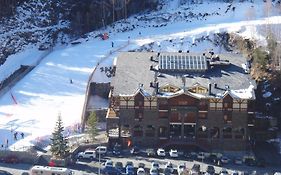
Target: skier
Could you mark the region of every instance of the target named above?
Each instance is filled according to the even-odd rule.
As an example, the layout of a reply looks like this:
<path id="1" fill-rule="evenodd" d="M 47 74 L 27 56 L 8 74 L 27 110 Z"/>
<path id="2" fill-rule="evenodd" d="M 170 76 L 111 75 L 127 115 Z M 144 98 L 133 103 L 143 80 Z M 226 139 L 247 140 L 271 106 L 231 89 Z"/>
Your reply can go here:
<path id="1" fill-rule="evenodd" d="M 17 134 L 19 133 L 15 132 L 14 135 L 14 140 L 17 140 Z"/>
<path id="2" fill-rule="evenodd" d="M 114 46 L 114 42 L 112 40 L 111 44 L 113 48 Z"/>
<path id="3" fill-rule="evenodd" d="M 23 140 L 24 137 L 24 133 L 22 131 L 21 136 Z"/>

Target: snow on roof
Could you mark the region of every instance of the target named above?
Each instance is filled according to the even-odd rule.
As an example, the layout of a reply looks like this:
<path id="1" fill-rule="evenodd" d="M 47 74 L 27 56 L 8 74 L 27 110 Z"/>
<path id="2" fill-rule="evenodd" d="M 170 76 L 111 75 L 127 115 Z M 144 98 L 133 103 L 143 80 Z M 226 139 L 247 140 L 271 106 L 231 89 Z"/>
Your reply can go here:
<path id="1" fill-rule="evenodd" d="M 247 99 L 251 99 L 254 98 L 254 86 L 252 85 L 250 85 L 249 88 L 245 89 L 234 90 L 230 90 L 230 94 L 235 98 Z"/>

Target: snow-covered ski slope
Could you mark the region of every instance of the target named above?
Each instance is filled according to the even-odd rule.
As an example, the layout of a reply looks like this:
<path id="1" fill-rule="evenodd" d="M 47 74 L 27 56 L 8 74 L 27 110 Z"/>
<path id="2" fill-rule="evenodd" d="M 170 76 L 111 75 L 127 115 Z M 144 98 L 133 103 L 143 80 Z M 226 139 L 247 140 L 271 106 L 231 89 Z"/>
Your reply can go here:
<path id="1" fill-rule="evenodd" d="M 267 13 L 268 6 L 262 1 L 258 1 L 254 3 L 246 2 L 243 3 L 235 2 L 231 5 L 227 3 L 206 1 L 202 4 L 192 5 L 185 5 L 179 6 L 179 0 L 167 0 L 165 5 L 159 11 L 148 14 L 144 14 L 133 16 L 126 20 L 116 22 L 113 27 L 108 27 L 101 31 L 96 31 L 89 34 L 87 38 L 80 39 L 81 44 L 68 46 L 63 48 L 57 48 L 42 61 L 37 67 L 18 83 L 7 93 L 2 96 L 0 100 L 0 144 L 6 144 L 7 138 L 9 141 L 9 148 L 12 150 L 20 150 L 35 143 L 42 138 L 47 138 L 53 130 L 58 115 L 61 114 L 64 124 L 67 128 L 67 134 L 73 134 L 77 128 L 76 124 L 80 122 L 85 96 L 86 88 L 89 76 L 99 61 L 104 60 L 99 65 L 111 66 L 113 58 L 117 56 L 119 51 L 126 51 L 140 48 L 144 45 L 150 45 L 153 50 L 168 51 L 188 50 L 196 52 L 202 52 L 208 49 L 212 49 L 216 52 L 225 52 L 214 46 L 211 42 L 205 41 L 192 45 L 197 38 L 210 35 L 213 33 L 225 31 L 233 32 L 237 32 L 241 35 L 259 40 L 260 44 L 265 44 L 265 37 L 260 34 L 264 29 L 264 24 L 274 24 L 275 27 L 281 25 L 281 18 L 280 13 L 274 5 L 270 6 L 270 11 Z M 101 82 L 107 82 L 111 80 L 101 73 L 94 75 L 94 81 Z M 104 41 L 94 36 L 102 32 L 109 32 L 109 39 Z M 28 57 L 24 57 L 25 63 L 27 59 L 34 59 L 35 55 L 42 54 L 32 49 L 25 52 L 30 52 Z M 0 72 L 11 71 L 11 66 L 0 66 Z M 12 58 L 23 57 L 21 52 L 10 57 Z M 14 132 L 18 132 L 17 140 L 14 139 Z M 20 135 L 22 132 L 25 134 L 23 140 Z M 111 42 L 114 42 L 114 47 L 112 48 Z"/>

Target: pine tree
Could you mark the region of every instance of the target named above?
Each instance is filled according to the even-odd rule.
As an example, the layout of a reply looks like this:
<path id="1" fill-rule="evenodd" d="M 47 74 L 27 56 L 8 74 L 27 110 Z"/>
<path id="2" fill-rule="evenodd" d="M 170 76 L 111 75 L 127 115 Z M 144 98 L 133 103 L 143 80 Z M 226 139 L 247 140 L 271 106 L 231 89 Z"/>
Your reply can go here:
<path id="1" fill-rule="evenodd" d="M 87 123 L 88 128 L 87 131 L 90 136 L 90 137 L 92 140 L 93 141 L 94 141 L 96 136 L 98 135 L 97 124 L 98 120 L 97 119 L 96 114 L 95 112 L 91 112 L 91 114 L 89 116 Z"/>
<path id="2" fill-rule="evenodd" d="M 52 136 L 51 141 L 52 141 L 51 145 L 51 149 L 52 155 L 58 158 L 64 158 L 67 154 L 69 150 L 68 147 L 68 141 L 64 136 L 63 134 L 64 130 L 63 124 L 61 118 L 61 117 L 59 114 L 54 131 L 52 134 Z"/>

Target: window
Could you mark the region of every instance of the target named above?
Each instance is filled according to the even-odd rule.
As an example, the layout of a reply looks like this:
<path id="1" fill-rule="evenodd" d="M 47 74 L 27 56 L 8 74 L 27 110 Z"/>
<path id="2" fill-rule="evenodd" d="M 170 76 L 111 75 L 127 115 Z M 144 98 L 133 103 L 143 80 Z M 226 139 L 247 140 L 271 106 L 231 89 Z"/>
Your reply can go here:
<path id="1" fill-rule="evenodd" d="M 137 119 L 142 120 L 143 118 L 143 111 L 141 110 L 135 110 L 135 119 Z"/>
<path id="2" fill-rule="evenodd" d="M 154 137 L 155 133 L 155 127 L 151 125 L 148 125 L 145 132 L 145 136 L 148 137 Z"/>
<path id="3" fill-rule="evenodd" d="M 220 131 L 218 127 L 214 127 L 210 129 L 210 137 L 213 139 L 219 139 L 220 137 Z"/>
<path id="4" fill-rule="evenodd" d="M 223 130 L 223 138 L 230 139 L 232 138 L 232 128 L 230 127 L 224 127 Z"/>
<path id="5" fill-rule="evenodd" d="M 133 130 L 133 136 L 136 137 L 142 137 L 143 135 L 143 131 L 141 126 L 139 125 L 138 125 L 134 127 Z"/>
<path id="6" fill-rule="evenodd" d="M 245 137 L 245 129 L 240 127 L 238 128 L 236 128 L 234 129 L 235 139 L 244 139 Z"/>
<path id="7" fill-rule="evenodd" d="M 158 136 L 161 137 L 167 137 L 167 128 L 163 126 L 160 126 L 159 129 Z"/>
<path id="8" fill-rule="evenodd" d="M 230 107 L 229 103 L 223 103 L 223 107 L 225 108 L 229 108 Z"/>

